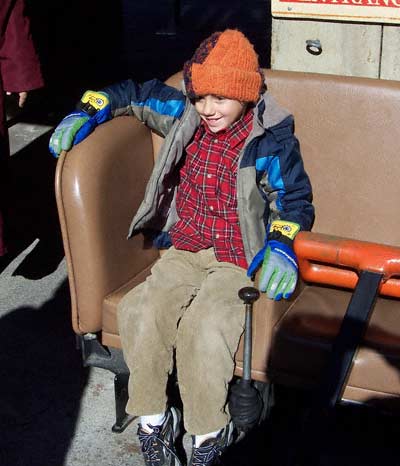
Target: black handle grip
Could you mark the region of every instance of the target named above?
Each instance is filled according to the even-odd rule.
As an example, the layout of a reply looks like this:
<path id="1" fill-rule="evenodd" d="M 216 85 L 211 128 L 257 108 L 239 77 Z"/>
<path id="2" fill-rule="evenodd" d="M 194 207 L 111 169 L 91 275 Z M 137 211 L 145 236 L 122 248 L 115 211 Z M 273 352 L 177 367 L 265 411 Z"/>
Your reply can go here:
<path id="1" fill-rule="evenodd" d="M 240 289 L 238 293 L 239 298 L 244 301 L 245 304 L 252 304 L 257 300 L 259 299 L 260 293 L 256 288 L 252 287 L 245 287 L 241 289 Z"/>

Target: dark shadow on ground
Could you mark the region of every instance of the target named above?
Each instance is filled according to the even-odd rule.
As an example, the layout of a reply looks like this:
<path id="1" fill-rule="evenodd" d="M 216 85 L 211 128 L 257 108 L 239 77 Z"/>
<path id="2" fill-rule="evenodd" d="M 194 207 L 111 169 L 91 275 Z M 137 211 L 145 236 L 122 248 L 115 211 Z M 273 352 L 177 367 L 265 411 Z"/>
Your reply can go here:
<path id="1" fill-rule="evenodd" d="M 1 383 L 0 388 L 0 464 L 6 466 L 58 466 L 62 465 L 75 429 L 82 392 L 88 379 L 88 370 L 83 368 L 79 352 L 75 348 L 75 338 L 71 329 L 70 318 L 69 290 L 66 280 L 55 292 L 52 298 L 39 309 L 27 307 L 16 309 L 0 319 L 0 339 L 1 343 L 0 362 Z"/>
<path id="2" fill-rule="evenodd" d="M 2 261 L 0 270 L 29 246 L 36 238 L 40 241 L 33 250 L 15 270 L 13 275 L 20 275 L 30 279 L 39 279 L 55 271 L 64 255 L 54 193 L 54 180 L 56 161 L 48 152 L 48 143 L 50 134 L 46 133 L 7 160 L 7 177 L 5 184 L 6 202 L 4 208 L 4 213 L 9 254 Z"/>
<path id="3" fill-rule="evenodd" d="M 333 416 L 318 426 L 321 434 L 308 439 L 314 446 L 315 451 L 319 450 L 318 457 L 312 457 L 313 462 L 301 463 L 297 462 L 302 458 L 299 437 L 304 427 L 303 423 L 310 404 L 310 393 L 298 391 L 282 387 L 277 387 L 276 404 L 272 409 L 268 420 L 256 428 L 241 442 L 232 446 L 224 457 L 224 465 L 229 466 L 305 466 L 396 466 L 400 465 L 399 430 L 399 419 L 384 414 L 365 406 L 343 405 L 336 408 Z"/>

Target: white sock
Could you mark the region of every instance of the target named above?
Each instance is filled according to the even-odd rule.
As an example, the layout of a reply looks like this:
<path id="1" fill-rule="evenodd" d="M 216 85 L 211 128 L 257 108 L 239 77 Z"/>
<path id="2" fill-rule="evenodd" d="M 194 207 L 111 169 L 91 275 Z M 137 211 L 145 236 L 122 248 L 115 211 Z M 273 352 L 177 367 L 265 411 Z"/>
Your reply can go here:
<path id="1" fill-rule="evenodd" d="M 149 432 L 153 432 L 153 430 L 151 426 L 159 426 L 164 422 L 165 418 L 165 413 L 166 412 L 147 416 L 141 416 L 140 421 L 140 423 L 143 429 Z"/>
<path id="2" fill-rule="evenodd" d="M 220 429 L 220 430 L 201 435 L 195 435 L 195 447 L 197 448 L 206 440 L 210 438 L 214 438 L 220 433 L 222 429 Z"/>

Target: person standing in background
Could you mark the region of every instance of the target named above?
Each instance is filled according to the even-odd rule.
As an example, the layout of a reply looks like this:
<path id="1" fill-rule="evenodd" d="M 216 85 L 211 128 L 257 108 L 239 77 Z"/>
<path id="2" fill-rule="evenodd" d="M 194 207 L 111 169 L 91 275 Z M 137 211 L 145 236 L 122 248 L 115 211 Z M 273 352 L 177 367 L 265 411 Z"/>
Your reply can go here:
<path id="1" fill-rule="evenodd" d="M 17 93 L 19 97 L 18 101 L 19 107 L 23 107 L 29 91 L 40 88 L 44 85 L 40 64 L 31 36 L 29 20 L 25 13 L 25 5 L 24 0 L 0 0 L 0 7 L 0 256 L 5 255 L 7 251 L 4 234 L 4 228 L 2 212 L 6 203 L 4 188 L 4 180 L 6 180 L 7 161 L 9 154 L 9 149 L 5 109 L 5 94 Z"/>

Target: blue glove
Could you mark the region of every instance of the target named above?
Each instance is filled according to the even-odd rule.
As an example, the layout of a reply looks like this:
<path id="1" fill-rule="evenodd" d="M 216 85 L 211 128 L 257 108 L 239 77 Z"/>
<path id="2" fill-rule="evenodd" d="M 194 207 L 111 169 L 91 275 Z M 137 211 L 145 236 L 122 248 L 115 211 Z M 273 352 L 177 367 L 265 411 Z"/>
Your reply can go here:
<path id="1" fill-rule="evenodd" d="M 294 291 L 297 283 L 298 275 L 298 268 L 296 256 L 291 248 L 279 241 L 272 240 L 268 242 L 260 274 L 259 283 L 259 291 L 266 292 L 269 299 L 280 300 L 282 297 L 288 300 Z"/>
<path id="2" fill-rule="evenodd" d="M 276 221 L 272 223 L 269 235 L 268 235 L 263 248 L 259 251 L 250 264 L 247 275 L 252 276 L 262 264 L 259 280 L 259 291 L 266 292 L 269 299 L 280 300 L 282 297 L 288 300 L 294 291 L 297 283 L 298 275 L 298 267 L 296 257 L 291 246 L 295 236 L 300 229 L 299 225 L 291 222 Z"/>
<path id="3" fill-rule="evenodd" d="M 88 136 L 95 128 L 95 127 L 111 118 L 111 110 L 109 100 L 106 93 L 90 91 L 86 91 L 78 105 L 78 110 L 66 116 L 58 125 L 50 138 L 49 149 L 54 157 L 58 158 L 62 150 L 69 150 L 74 145 L 80 142 Z"/>

